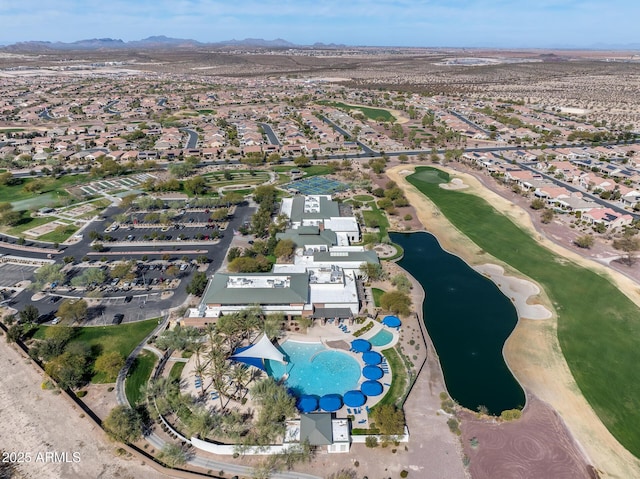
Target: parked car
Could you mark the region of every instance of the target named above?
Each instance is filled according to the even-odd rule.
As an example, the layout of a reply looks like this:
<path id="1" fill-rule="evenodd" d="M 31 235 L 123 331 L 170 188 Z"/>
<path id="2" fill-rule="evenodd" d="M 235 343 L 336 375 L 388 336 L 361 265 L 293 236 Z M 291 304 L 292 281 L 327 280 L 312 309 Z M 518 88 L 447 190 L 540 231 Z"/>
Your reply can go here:
<path id="1" fill-rule="evenodd" d="M 54 325 L 58 324 L 62 319 L 62 318 L 58 316 L 53 319 L 51 324 Z"/>
<path id="2" fill-rule="evenodd" d="M 125 297 L 124 302 L 127 303 L 131 302 L 133 298 L 133 296 L 129 295 Z"/>
<path id="3" fill-rule="evenodd" d="M 115 314 L 112 321 L 112 324 L 116 325 L 121 323 L 122 322 L 124 318 L 124 314 L 120 313 L 116 314 Z"/>

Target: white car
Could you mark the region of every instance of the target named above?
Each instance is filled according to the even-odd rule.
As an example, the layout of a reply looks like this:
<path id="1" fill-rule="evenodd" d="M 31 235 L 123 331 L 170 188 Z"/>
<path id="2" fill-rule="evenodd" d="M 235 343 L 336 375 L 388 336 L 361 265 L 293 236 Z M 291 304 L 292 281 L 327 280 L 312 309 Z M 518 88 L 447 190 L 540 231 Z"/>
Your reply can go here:
<path id="1" fill-rule="evenodd" d="M 52 323 L 50 324 L 54 325 L 58 324 L 61 320 L 63 318 L 59 317 L 55 317 L 52 321 Z"/>

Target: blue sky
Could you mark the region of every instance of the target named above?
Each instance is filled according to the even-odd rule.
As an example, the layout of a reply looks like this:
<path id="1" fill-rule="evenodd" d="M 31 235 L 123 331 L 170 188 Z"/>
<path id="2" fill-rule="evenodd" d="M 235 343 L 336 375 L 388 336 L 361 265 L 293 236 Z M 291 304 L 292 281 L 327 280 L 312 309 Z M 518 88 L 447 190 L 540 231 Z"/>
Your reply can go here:
<path id="1" fill-rule="evenodd" d="M 355 45 L 490 47 L 547 47 L 551 46 L 590 47 L 598 44 L 621 45 L 640 42 L 640 35 L 636 35 L 640 4 L 637 0 L 381 0 L 374 1 L 356 0 L 58 0 L 0 0 L 0 43 L 34 40 L 65 41 L 105 37 L 136 40 L 153 35 L 164 35 L 180 38 L 192 38 L 204 42 L 247 38 L 284 39 L 301 44 L 319 42 Z"/>

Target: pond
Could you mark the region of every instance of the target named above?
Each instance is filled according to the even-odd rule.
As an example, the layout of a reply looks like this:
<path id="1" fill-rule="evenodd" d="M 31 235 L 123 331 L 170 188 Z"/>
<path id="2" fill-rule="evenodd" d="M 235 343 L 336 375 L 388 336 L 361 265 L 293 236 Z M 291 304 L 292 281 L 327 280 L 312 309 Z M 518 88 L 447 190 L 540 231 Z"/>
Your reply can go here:
<path id="1" fill-rule="evenodd" d="M 399 234 L 394 232 L 390 239 L 404 248 L 404 258 L 398 263 L 419 281 L 426 293 L 423 309 L 425 325 L 439 357 L 447 388 L 452 398 L 468 409 L 477 410 L 480 405 L 486 407 L 491 414 L 499 414 L 503 410 L 523 407 L 525 402 L 524 392 L 506 365 L 502 352 L 505 342 L 517 323 L 517 313 L 509 298 L 502 294 L 493 282 L 476 272 L 458 257 L 443 250 L 434 236 L 428 233 Z"/>

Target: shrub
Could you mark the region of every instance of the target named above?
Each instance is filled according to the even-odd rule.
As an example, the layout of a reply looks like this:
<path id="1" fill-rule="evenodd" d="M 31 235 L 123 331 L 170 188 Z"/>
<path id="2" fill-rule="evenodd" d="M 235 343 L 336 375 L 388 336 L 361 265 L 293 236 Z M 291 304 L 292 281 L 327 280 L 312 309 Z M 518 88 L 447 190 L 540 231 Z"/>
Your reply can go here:
<path id="1" fill-rule="evenodd" d="M 507 421 L 515 420 L 520 419 L 522 415 L 522 411 L 518 409 L 512 409 L 508 410 L 503 410 L 500 416 L 502 420 Z"/>
<path id="2" fill-rule="evenodd" d="M 76 395 L 78 398 L 82 398 L 86 396 L 87 395 L 87 391 L 85 390 L 81 390 L 83 391 L 78 391 L 77 390 Z"/>
<path id="3" fill-rule="evenodd" d="M 402 478 L 406 478 L 408 475 L 408 471 L 406 470 L 402 470 L 400 473 L 400 477 Z"/>
<path id="4" fill-rule="evenodd" d="M 450 418 L 447 422 L 448 428 L 449 426 L 450 431 L 457 435 L 461 435 L 461 431 L 459 427 L 459 423 L 457 419 L 453 418 Z"/>
<path id="5" fill-rule="evenodd" d="M 378 446 L 378 441 L 377 437 L 373 436 L 368 436 L 367 438 L 366 436 L 365 443 L 366 447 L 370 448 L 374 448 Z"/>

